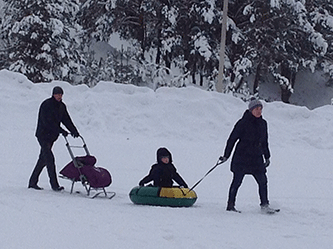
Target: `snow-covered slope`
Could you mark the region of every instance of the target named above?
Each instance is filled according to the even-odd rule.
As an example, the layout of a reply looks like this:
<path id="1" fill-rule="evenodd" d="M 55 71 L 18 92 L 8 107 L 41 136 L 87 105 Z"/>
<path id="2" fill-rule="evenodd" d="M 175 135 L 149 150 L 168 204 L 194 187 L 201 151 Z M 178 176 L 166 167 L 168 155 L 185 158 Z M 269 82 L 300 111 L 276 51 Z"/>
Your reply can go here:
<path id="1" fill-rule="evenodd" d="M 228 188 L 232 176 L 229 170 L 230 160 L 217 168 L 196 187 L 198 199 L 194 206 L 189 208 L 177 208 L 138 206 L 131 203 L 128 197 L 129 192 L 149 170 L 155 159 L 156 150 L 162 145 L 172 151 L 175 167 L 191 187 L 212 167 L 222 153 L 227 138 L 234 124 L 242 115 L 247 106 L 244 102 L 229 95 L 207 92 L 191 87 L 182 89 L 170 88 L 160 88 L 155 92 L 150 89 L 104 82 L 91 89 L 85 86 L 72 86 L 64 82 L 55 82 L 47 84 L 33 84 L 22 75 L 2 70 L 0 74 L 0 134 L 2 141 L 0 146 L 1 162 L 0 234 L 1 248 L 148 248 L 217 248 L 258 249 L 331 248 L 333 227 L 333 174 L 331 169 L 333 142 L 333 107 L 329 105 L 311 111 L 303 107 L 287 105 L 280 102 L 264 103 L 263 114 L 269 125 L 269 139 L 272 157 L 268 172 L 269 182 L 269 195 L 272 206 L 281 208 L 281 213 L 271 216 L 260 214 L 257 186 L 250 176 L 246 177 L 238 195 L 237 208 L 243 210 L 241 214 L 225 212 Z M 113 200 L 93 199 L 67 193 L 57 193 L 50 190 L 46 171 L 41 175 L 39 185 L 45 188 L 42 192 L 27 189 L 28 179 L 39 155 L 39 147 L 34 135 L 38 109 L 41 102 L 51 94 L 52 87 L 59 85 L 65 90 L 64 100 L 75 124 L 86 141 L 91 153 L 98 158 L 97 165 L 107 168 L 113 176 L 113 182 L 109 189 L 118 193 Z M 71 160 L 61 136 L 53 147 L 58 171 Z M 71 182 L 61 179 L 60 183 L 69 191 Z M 84 190 L 78 182 L 75 189 Z"/>

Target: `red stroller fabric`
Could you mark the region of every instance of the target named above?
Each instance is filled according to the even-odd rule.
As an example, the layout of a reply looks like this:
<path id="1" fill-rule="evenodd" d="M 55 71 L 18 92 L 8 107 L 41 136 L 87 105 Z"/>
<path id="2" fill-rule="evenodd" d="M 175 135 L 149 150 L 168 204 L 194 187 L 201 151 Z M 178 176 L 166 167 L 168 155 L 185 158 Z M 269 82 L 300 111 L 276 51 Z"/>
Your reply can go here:
<path id="1" fill-rule="evenodd" d="M 83 175 L 87 180 L 89 184 L 92 188 L 104 188 L 110 185 L 112 182 L 111 174 L 105 169 L 101 167 L 95 167 L 96 160 L 97 161 L 95 157 L 90 155 L 75 157 L 79 168 L 75 167 L 73 160 L 68 164 L 59 172 L 64 176 L 74 181 L 81 181 L 80 175 Z"/>

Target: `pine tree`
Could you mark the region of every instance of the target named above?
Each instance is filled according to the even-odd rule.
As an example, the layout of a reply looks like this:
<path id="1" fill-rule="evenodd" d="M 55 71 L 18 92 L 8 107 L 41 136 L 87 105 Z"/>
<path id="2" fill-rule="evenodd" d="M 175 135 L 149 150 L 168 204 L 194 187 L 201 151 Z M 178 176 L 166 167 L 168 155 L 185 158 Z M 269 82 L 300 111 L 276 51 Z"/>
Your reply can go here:
<path id="1" fill-rule="evenodd" d="M 312 65 L 311 62 L 316 64 L 317 58 L 325 55 L 327 51 L 327 43 L 320 32 L 316 31 L 308 19 L 308 11 L 302 1 L 289 1 L 283 0 L 267 1 L 263 0 L 253 1 L 240 1 L 236 0 L 231 2 L 232 16 L 235 16 L 234 22 L 241 32 L 244 38 L 240 57 L 247 58 L 252 64 L 253 69 L 256 68 L 256 80 L 254 86 L 254 94 L 257 89 L 260 80 L 260 76 L 263 70 L 269 70 L 281 86 L 281 100 L 288 103 L 294 87 L 296 74 L 300 68 Z"/>
<path id="2" fill-rule="evenodd" d="M 320 42 L 324 41 L 323 45 L 325 46 L 327 44 L 327 49 L 326 53 L 318 58 L 317 64 L 313 63 L 309 63 L 312 67 L 313 72 L 316 68 L 313 66 L 319 65 L 319 68 L 323 69 L 325 73 L 327 73 L 330 79 L 331 83 L 333 79 L 333 46 L 332 48 L 333 40 L 333 3 L 328 3 L 330 2 L 322 0 L 318 0 L 311 4 L 306 4 L 309 14 L 310 21 L 315 30 L 321 34 L 324 40 L 317 40 Z"/>
<path id="3" fill-rule="evenodd" d="M 6 43 L 6 55 L 7 67 L 11 70 L 23 73 L 34 82 L 50 81 L 55 79 L 64 80 L 71 82 L 75 82 L 75 76 L 80 73 L 80 69 L 82 58 L 80 53 L 77 49 L 77 39 L 76 35 L 80 28 L 75 22 L 75 17 L 79 7 L 79 0 L 73 0 L 64 1 L 54 0 L 26 0 L 22 1 L 6 0 L 6 8 L 1 29 L 3 38 Z"/>
<path id="4" fill-rule="evenodd" d="M 115 0 L 107 0 L 103 1 L 97 0 L 86 0 L 82 5 L 79 12 L 78 11 L 77 20 L 83 28 L 84 32 L 84 43 L 87 44 L 93 40 L 98 41 L 107 41 L 112 33 L 113 32 L 112 19 L 112 13 L 114 6 Z"/>
<path id="5" fill-rule="evenodd" d="M 196 84 L 196 76 L 199 75 L 200 79 L 200 85 L 203 85 L 203 81 L 204 77 L 208 78 L 218 67 L 218 53 L 219 43 L 217 42 L 220 36 L 220 32 L 219 13 L 216 9 L 215 2 L 210 0 L 196 1 L 190 1 L 183 0 L 175 2 L 175 5 L 177 9 L 177 15 L 176 19 L 177 21 L 175 30 L 176 34 L 179 39 L 178 43 L 174 45 L 174 52 L 173 57 L 181 56 L 185 62 L 185 70 L 191 73 L 192 79 L 192 83 Z"/>

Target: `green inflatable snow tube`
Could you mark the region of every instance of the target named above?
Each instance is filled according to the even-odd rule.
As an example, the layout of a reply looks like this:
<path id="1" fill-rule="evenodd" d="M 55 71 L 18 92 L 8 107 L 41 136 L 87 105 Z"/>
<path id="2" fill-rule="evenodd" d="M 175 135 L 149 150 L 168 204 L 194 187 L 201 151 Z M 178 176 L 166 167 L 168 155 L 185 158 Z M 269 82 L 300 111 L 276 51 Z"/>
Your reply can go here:
<path id="1" fill-rule="evenodd" d="M 196 193 L 192 190 L 190 192 L 188 188 L 170 187 L 164 187 L 142 186 L 136 186 L 130 191 L 129 196 L 131 200 L 134 204 L 147 205 L 161 206 L 180 207 L 189 207 L 193 205 L 196 201 L 197 197 Z"/>

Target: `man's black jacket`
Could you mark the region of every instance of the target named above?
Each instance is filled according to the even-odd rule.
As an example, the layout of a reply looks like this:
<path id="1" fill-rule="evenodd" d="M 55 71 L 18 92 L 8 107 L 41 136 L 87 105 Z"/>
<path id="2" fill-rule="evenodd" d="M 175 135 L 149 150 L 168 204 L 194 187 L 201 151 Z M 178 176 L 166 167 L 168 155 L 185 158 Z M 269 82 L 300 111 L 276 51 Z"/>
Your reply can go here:
<path id="1" fill-rule="evenodd" d="M 39 110 L 37 127 L 35 135 L 39 139 L 45 141 L 54 142 L 58 138 L 59 134 L 63 129 L 59 126 L 62 122 L 68 130 L 73 134 L 79 134 L 71 119 L 67 111 L 66 105 L 61 101 L 57 101 L 53 96 L 42 102 Z"/>

